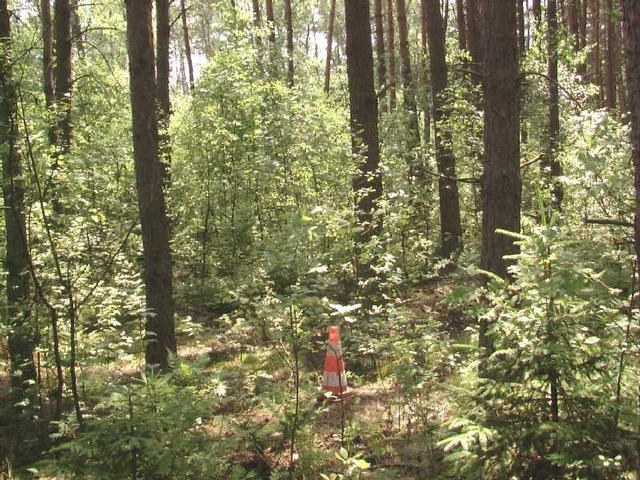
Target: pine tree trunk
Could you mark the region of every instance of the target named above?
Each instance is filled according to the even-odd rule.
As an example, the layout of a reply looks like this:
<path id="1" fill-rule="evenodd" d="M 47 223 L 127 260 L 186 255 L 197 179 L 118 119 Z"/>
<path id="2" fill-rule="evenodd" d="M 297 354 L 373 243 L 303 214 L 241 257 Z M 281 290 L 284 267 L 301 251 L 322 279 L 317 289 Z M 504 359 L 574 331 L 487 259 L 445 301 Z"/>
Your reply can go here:
<path id="1" fill-rule="evenodd" d="M 182 25 L 185 54 L 188 69 L 189 81 L 189 86 L 190 90 L 193 90 L 195 85 L 194 69 L 192 55 L 191 45 L 189 31 L 188 26 L 187 15 L 186 0 L 181 0 L 181 9 Z"/>
<path id="2" fill-rule="evenodd" d="M 169 5 L 171 0 L 155 0 L 156 12 L 156 38 L 157 50 L 156 54 L 157 62 L 156 66 L 157 70 L 157 94 L 161 116 L 167 120 L 171 112 L 169 81 L 170 75 L 170 24 Z"/>
<path id="3" fill-rule="evenodd" d="M 503 259 L 504 255 L 516 254 L 519 249 L 512 238 L 496 232 L 500 229 L 516 232 L 520 232 L 521 186 L 519 158 L 520 154 L 519 135 L 519 79 L 516 28 L 516 4 L 511 0 L 492 0 L 487 6 L 484 78 L 483 87 L 485 103 L 484 128 L 485 165 L 482 191 L 483 213 L 482 248 L 481 264 L 483 268 L 505 278 L 508 277 L 507 268 L 512 261 Z"/>
<path id="4" fill-rule="evenodd" d="M 631 125 L 632 156 L 635 178 L 634 182 L 635 194 L 634 243 L 636 256 L 637 274 L 640 275 L 640 3 L 636 0 L 623 0 L 623 7 L 625 39 L 628 93 L 628 97 Z M 640 440 L 636 441 L 636 475 L 640 478 Z M 640 407 L 640 391 L 637 400 Z M 640 434 L 640 424 L 636 428 Z"/>
<path id="5" fill-rule="evenodd" d="M 84 39 L 84 35 L 80 21 L 78 0 L 72 0 L 71 7 L 71 26 L 73 38 L 77 49 L 80 56 L 84 56 L 85 52 Z"/>
<path id="6" fill-rule="evenodd" d="M 428 145 L 431 140 L 431 107 L 429 99 L 429 69 L 427 65 L 428 49 L 428 15 L 426 2 L 421 1 L 421 57 L 422 61 L 421 84 L 422 91 L 421 95 L 424 100 L 423 111 L 423 144 Z"/>
<path id="7" fill-rule="evenodd" d="M 542 22 L 542 15 L 541 0 L 533 0 L 532 9 L 536 23 L 539 24 Z"/>
<path id="8" fill-rule="evenodd" d="M 525 35 L 526 37 L 525 26 L 525 15 L 524 0 L 517 0 L 518 31 L 518 38 L 519 52 L 521 56 L 524 55 L 526 48 L 526 42 Z"/>
<path id="9" fill-rule="evenodd" d="M 276 40 L 275 31 L 275 19 L 273 5 L 273 0 L 265 0 L 266 13 L 266 17 L 268 25 L 269 31 L 269 41 L 272 46 L 274 45 Z"/>
<path id="10" fill-rule="evenodd" d="M 394 110 L 396 105 L 397 75 L 396 71 L 395 42 L 395 34 L 393 0 L 387 0 L 387 50 L 389 93 L 389 104 L 390 110 Z"/>
<path id="11" fill-rule="evenodd" d="M 164 183 L 169 186 L 170 180 L 170 171 L 171 155 L 168 131 L 171 113 L 170 90 L 170 17 L 169 10 L 170 0 L 156 0 L 156 36 L 157 50 L 156 54 L 157 62 L 157 98 L 159 106 L 158 117 L 160 133 L 159 140 L 160 156 L 163 172 Z"/>
<path id="12" fill-rule="evenodd" d="M 595 83 L 598 87 L 599 91 L 599 106 L 604 105 L 604 85 L 602 67 L 601 52 L 602 50 L 600 29 L 601 25 L 600 4 L 600 0 L 591 0 L 590 2 L 592 15 L 592 27 L 594 48 L 592 55 Z"/>
<path id="13" fill-rule="evenodd" d="M 260 28 L 261 28 L 261 12 L 259 0 L 252 0 L 252 7 L 255 27 Z"/>
<path id="14" fill-rule="evenodd" d="M 356 248 L 359 248 L 381 232 L 382 224 L 382 216 L 374 214 L 379 208 L 378 203 L 382 194 L 382 182 L 379 164 L 378 117 L 376 93 L 374 86 L 373 56 L 371 40 L 371 29 L 370 22 L 361 19 L 370 19 L 369 0 L 345 0 L 346 43 L 348 83 L 353 154 L 359 158 L 358 172 L 353 180 L 356 214 L 360 230 L 355 236 Z M 359 262 L 358 273 L 360 278 L 370 278 L 373 274 L 368 261 Z"/>
<path id="15" fill-rule="evenodd" d="M 43 48 L 43 64 L 43 89 L 45 96 L 45 102 L 47 107 L 50 112 L 54 112 L 55 100 L 54 75 L 53 72 L 53 47 L 52 24 L 50 0 L 41 0 L 40 11 L 41 9 L 41 17 Z M 48 138 L 50 145 L 55 146 L 58 142 L 58 135 L 56 123 L 51 123 L 48 129 Z"/>
<path id="16" fill-rule="evenodd" d="M 443 258 L 448 258 L 460 250 L 462 241 L 462 232 L 457 181 L 456 177 L 455 158 L 452 149 L 452 140 L 450 131 L 442 125 L 447 123 L 446 105 L 447 101 L 448 75 L 446 62 L 445 31 L 439 0 L 422 0 L 426 5 L 427 23 L 432 85 L 433 118 L 438 174 L 440 209 L 442 253 Z"/>
<path id="17" fill-rule="evenodd" d="M 476 85 L 480 84 L 482 80 L 483 56 L 482 24 L 480 16 L 480 11 L 478 2 L 483 0 L 467 0 L 467 25 L 468 31 L 467 40 L 473 64 L 472 72 L 473 70 L 472 80 Z"/>
<path id="18" fill-rule="evenodd" d="M 293 29 L 293 19 L 292 4 L 291 0 L 284 0 L 286 29 L 287 35 L 286 41 L 287 49 L 287 84 L 291 89 L 294 85 L 294 52 Z"/>
<path id="19" fill-rule="evenodd" d="M 578 26 L 580 41 L 580 48 L 583 49 L 587 44 L 587 27 L 588 5 L 588 0 L 580 0 L 579 4 L 580 8 L 579 12 L 580 14 Z"/>
<path id="20" fill-rule="evenodd" d="M 58 115 L 57 127 L 59 136 L 58 147 L 59 152 L 65 154 L 70 152 L 72 131 L 71 116 L 72 70 L 72 47 L 71 24 L 71 6 L 69 0 L 54 0 L 54 30 L 55 52 L 56 59 L 54 71 L 55 81 L 55 96 Z"/>
<path id="21" fill-rule="evenodd" d="M 613 4 L 613 0 L 607 0 L 606 5 L 606 61 L 606 69 L 605 88 L 606 94 L 605 98 L 607 108 L 612 109 L 616 109 L 616 102 L 615 49 L 615 28 Z"/>
<path id="22" fill-rule="evenodd" d="M 464 7 L 464 0 L 456 0 L 457 28 L 458 26 L 458 40 L 459 50 L 463 51 L 467 50 L 466 31 L 466 23 Z"/>
<path id="23" fill-rule="evenodd" d="M 386 88 L 386 59 L 385 54 L 384 31 L 383 15 L 382 0 L 374 0 L 375 41 L 377 73 L 377 81 L 378 87 L 381 91 Z M 386 102 L 382 101 L 382 110 L 386 110 Z"/>
<path id="24" fill-rule="evenodd" d="M 332 60 L 333 44 L 334 26 L 335 20 L 336 0 L 330 0 L 330 8 L 329 23 L 327 37 L 327 47 L 325 67 L 324 84 L 324 91 L 328 94 L 330 90 L 331 61 Z"/>
<path id="25" fill-rule="evenodd" d="M 563 197 L 563 189 L 557 178 L 562 174 L 558 156 L 558 152 L 560 131 L 559 110 L 558 65 L 558 28 L 556 0 L 548 0 L 547 15 L 547 49 L 548 103 L 548 141 L 547 150 L 541 164 L 543 171 L 543 177 L 551 192 L 551 204 L 549 208 L 560 209 Z"/>
<path id="26" fill-rule="evenodd" d="M 573 47 L 574 51 L 578 51 L 580 47 L 580 42 L 578 28 L 578 9 L 577 0 L 567 0 L 567 22 L 568 30 L 573 40 Z"/>
<path id="27" fill-rule="evenodd" d="M 403 84 L 403 104 L 409 115 L 409 129 L 410 133 L 409 150 L 420 145 L 420 136 L 418 122 L 415 89 L 411 68 L 411 64 L 409 48 L 407 18 L 405 0 L 396 0 L 398 30 L 399 42 L 399 50 L 401 61 L 401 72 Z"/>
<path id="28" fill-rule="evenodd" d="M 6 316 L 11 326 L 8 344 L 13 404 L 23 400 L 30 382 L 36 382 L 36 373 L 33 361 L 36 334 L 31 318 L 29 306 L 30 278 L 28 252 L 26 248 L 23 169 L 17 143 L 18 130 L 16 90 L 12 74 L 11 28 L 7 0 L 0 0 L 0 136 L 0 148 L 2 152 L 3 191 L 4 203 L 5 239 L 6 296 L 7 300 Z"/>
<path id="29" fill-rule="evenodd" d="M 126 0 L 127 20 L 127 32 L 132 110 L 134 155 L 138 203 L 142 234 L 147 308 L 150 314 L 147 318 L 146 327 L 147 332 L 146 361 L 148 366 L 156 365 L 166 371 L 169 366 L 168 352 L 176 353 L 172 280 L 168 228 L 168 222 L 162 185 L 162 174 L 159 160 L 155 86 L 155 68 L 152 20 L 152 0 Z"/>
<path id="30" fill-rule="evenodd" d="M 577 12 L 578 18 L 577 22 L 578 32 L 578 38 L 577 42 L 579 51 L 584 49 L 587 45 L 587 4 L 588 0 L 576 0 Z M 585 78 L 587 71 L 587 66 L 585 62 L 581 62 L 577 68 L 577 72 L 581 79 Z"/>

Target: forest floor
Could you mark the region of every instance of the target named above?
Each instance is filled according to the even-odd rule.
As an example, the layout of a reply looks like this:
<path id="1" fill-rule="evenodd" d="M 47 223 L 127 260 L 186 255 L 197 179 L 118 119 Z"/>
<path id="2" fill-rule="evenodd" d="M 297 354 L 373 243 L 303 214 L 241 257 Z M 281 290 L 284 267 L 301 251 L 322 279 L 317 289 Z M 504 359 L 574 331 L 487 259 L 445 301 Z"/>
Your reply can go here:
<path id="1" fill-rule="evenodd" d="M 322 464 L 322 472 L 327 475 L 343 473 L 360 458 L 370 465 L 363 471 L 361 479 L 406 479 L 436 477 L 444 472 L 443 454 L 436 444 L 441 437 L 442 425 L 448 418 L 452 406 L 447 394 L 449 378 L 443 376 L 412 393 L 408 399 L 406 391 L 393 373 L 392 359 L 378 362 L 375 370 L 363 368 L 355 353 L 344 351 L 350 386 L 354 387 L 354 395 L 342 401 L 323 397 L 320 388 L 324 354 L 310 354 L 301 358 L 301 382 L 305 383 L 299 394 L 295 461 L 299 472 L 312 466 L 315 471 L 306 473 L 304 478 L 320 478 L 316 467 Z M 184 365 L 205 367 L 201 372 L 222 379 L 225 397 L 203 426 L 212 439 L 223 437 L 234 440 L 243 447 L 232 451 L 227 459 L 230 464 L 239 465 L 259 479 L 268 479 L 273 471 L 285 472 L 293 460 L 290 445 L 290 430 L 285 426 L 286 412 L 295 411 L 295 393 L 293 372 L 283 361 L 277 346 L 266 344 L 240 351 L 225 344 L 226 334 L 207 330 L 196 336 L 182 339 L 177 355 Z M 440 306 L 440 298 L 447 286 L 436 285 L 415 291 L 404 303 L 411 322 L 420 322 L 435 318 L 443 334 L 454 340 L 462 334 L 454 315 Z M 105 369 L 95 367 L 85 372 L 90 397 L 102 389 L 97 385 L 139 377 L 141 360 L 129 356 Z M 8 380 L 0 377 L 0 401 L 7 401 Z M 340 448 L 345 448 L 352 460 L 340 458 Z M 360 372 L 352 374 L 350 364 Z M 448 369 L 436 366 L 436 370 L 444 371 Z"/>

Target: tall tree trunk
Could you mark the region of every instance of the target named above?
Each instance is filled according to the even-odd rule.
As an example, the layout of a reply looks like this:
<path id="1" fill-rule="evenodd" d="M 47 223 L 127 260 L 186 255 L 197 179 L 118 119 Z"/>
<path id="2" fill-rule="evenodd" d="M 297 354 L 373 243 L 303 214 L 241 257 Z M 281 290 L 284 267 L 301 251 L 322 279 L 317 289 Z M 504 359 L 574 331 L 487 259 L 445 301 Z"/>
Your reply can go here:
<path id="1" fill-rule="evenodd" d="M 600 0 L 590 0 L 590 4 L 592 17 L 592 27 L 594 48 L 592 55 L 595 83 L 598 87 L 599 91 L 599 106 L 604 105 L 604 85 L 602 68 L 601 51 L 602 51 L 601 32 Z"/>
<path id="2" fill-rule="evenodd" d="M 269 41 L 272 46 L 274 45 L 276 40 L 275 31 L 275 20 L 273 4 L 273 0 L 265 0 L 266 17 L 267 21 L 269 30 Z"/>
<path id="3" fill-rule="evenodd" d="M 606 4 L 606 71 L 605 88 L 606 94 L 605 98 L 607 108 L 615 110 L 616 102 L 615 49 L 615 26 L 613 0 L 607 0 Z"/>
<path id="4" fill-rule="evenodd" d="M 127 22 L 127 32 L 132 110 L 134 154 L 138 203 L 142 234 L 147 308 L 150 313 L 145 326 L 147 331 L 146 362 L 148 366 L 157 365 L 164 370 L 169 369 L 168 352 L 176 352 L 172 279 L 167 216 L 162 185 L 162 175 L 158 154 L 158 140 L 155 87 L 155 69 L 152 18 L 152 0 L 126 0 Z"/>
<path id="5" fill-rule="evenodd" d="M 329 23 L 327 37 L 327 47 L 325 67 L 324 84 L 324 91 L 328 94 L 330 90 L 331 60 L 332 60 L 333 44 L 334 26 L 335 20 L 336 0 L 330 0 L 330 8 Z"/>
<path id="6" fill-rule="evenodd" d="M 31 382 L 35 382 L 37 378 L 33 360 L 36 333 L 32 324 L 29 305 L 29 259 L 25 238 L 24 183 L 22 164 L 17 144 L 18 131 L 16 90 L 12 74 L 12 54 L 10 17 L 6 0 L 0 0 L 0 88 L 2 93 L 0 103 L 0 148 L 2 155 L 3 188 L 6 250 L 5 255 L 7 309 L 6 314 L 11 326 L 8 345 L 14 405 L 24 399 Z"/>
<path id="7" fill-rule="evenodd" d="M 525 52 L 526 48 L 526 43 L 525 20 L 525 11 L 524 0 L 517 0 L 518 31 L 518 42 L 520 55 L 523 56 Z"/>
<path id="8" fill-rule="evenodd" d="M 626 56 L 628 92 L 629 100 L 629 107 L 631 120 L 632 162 L 634 167 L 635 179 L 634 183 L 635 189 L 635 195 L 634 242 L 638 272 L 635 273 L 640 275 L 640 3 L 636 0 L 623 0 Z M 640 458 L 636 462 L 636 475 L 640 476 Z M 636 442 L 636 456 L 640 451 L 640 438 Z M 640 407 L 640 391 L 637 398 Z M 640 424 L 636 428 L 640 433 Z"/>
<path id="9" fill-rule="evenodd" d="M 395 44 L 395 33 L 393 0 L 387 0 L 387 59 L 388 61 L 389 103 L 390 110 L 395 109 L 396 103 L 397 77 L 396 69 Z"/>
<path id="10" fill-rule="evenodd" d="M 73 38 L 74 41 L 79 54 L 83 57 L 85 53 L 84 38 L 84 33 L 82 29 L 79 12 L 79 7 L 78 0 L 72 0 L 71 7 L 71 26 Z"/>
<path id="11" fill-rule="evenodd" d="M 468 32 L 467 38 L 469 50 L 472 58 L 473 65 L 472 72 L 473 70 L 472 80 L 476 85 L 480 84 L 482 79 L 483 55 L 482 24 L 478 2 L 484 0 L 467 0 L 467 16 L 466 16 Z"/>
<path id="12" fill-rule="evenodd" d="M 189 80 L 189 84 L 190 90 L 193 90 L 195 83 L 194 70 L 190 38 L 188 26 L 187 15 L 186 0 L 181 0 L 181 10 L 182 24 L 184 47 L 188 70 Z"/>
<path id="13" fill-rule="evenodd" d="M 503 259 L 505 255 L 515 254 L 519 250 L 513 239 L 495 231 L 501 229 L 516 232 L 520 231 L 520 207 L 521 196 L 519 128 L 519 79 L 516 28 L 516 6 L 514 0 L 493 0 L 487 4 L 487 27 L 486 32 L 484 78 L 483 86 L 485 103 L 484 126 L 485 167 L 483 177 L 483 219 L 481 264 L 483 268 L 506 278 L 508 275 L 507 268 L 512 261 Z"/>
<path id="14" fill-rule="evenodd" d="M 543 176 L 551 192 L 551 208 L 560 209 L 563 197 L 563 189 L 557 178 L 561 175 L 561 167 L 558 157 L 559 138 L 560 132 L 559 109 L 558 64 L 558 24 L 556 0 L 548 0 L 547 13 L 547 49 L 548 103 L 548 139 L 547 150 L 541 164 L 543 171 Z"/>
<path id="15" fill-rule="evenodd" d="M 287 84 L 290 88 L 294 86 L 294 52 L 293 29 L 293 23 L 292 0 L 284 0 L 285 14 L 286 30 L 287 60 Z"/>
<path id="16" fill-rule="evenodd" d="M 567 22 L 568 30 L 572 38 L 573 42 L 573 50 L 577 52 L 580 48 L 580 42 L 578 28 L 578 9 L 577 0 L 567 0 Z"/>
<path id="17" fill-rule="evenodd" d="M 58 118 L 57 128 L 59 137 L 58 148 L 59 152 L 65 154 L 70 152 L 72 131 L 71 116 L 72 72 L 72 47 L 71 24 L 71 6 L 69 0 L 54 0 L 54 30 L 55 52 L 56 59 L 54 72 L 55 78 L 55 95 Z"/>
<path id="18" fill-rule="evenodd" d="M 156 93 L 159 106 L 158 118 L 160 133 L 159 139 L 160 157 L 163 173 L 164 182 L 168 185 L 170 182 L 170 171 L 171 155 L 168 131 L 171 113 L 170 92 L 170 14 L 169 12 L 170 0 L 156 0 L 156 27 L 157 49 L 156 55 L 157 61 L 156 67 L 157 69 L 157 88 Z"/>
<path id="19" fill-rule="evenodd" d="M 386 64 L 385 51 L 384 34 L 383 13 L 382 0 L 374 0 L 375 41 L 378 88 L 382 91 L 386 88 Z M 386 110 L 386 102 L 383 101 L 381 106 L 382 110 Z"/>
<path id="20" fill-rule="evenodd" d="M 463 51 L 467 50 L 466 31 L 466 23 L 464 5 L 464 0 L 456 0 L 457 28 L 458 26 L 458 40 L 459 50 Z"/>
<path id="21" fill-rule="evenodd" d="M 396 0 L 397 15 L 399 44 L 399 49 L 401 61 L 401 70 L 403 85 L 403 102 L 409 116 L 409 128 L 410 132 L 409 149 L 414 148 L 420 145 L 420 136 L 418 122 L 414 81 L 412 76 L 410 55 L 409 48 L 408 31 L 405 0 Z"/>
<path id="22" fill-rule="evenodd" d="M 421 69 L 421 84 L 422 92 L 421 96 L 424 100 L 423 111 L 423 144 L 428 145 L 431 140 L 431 107 L 429 99 L 429 69 L 427 65 L 428 49 L 428 15 L 426 2 L 421 1 L 421 58 L 422 62 Z"/>
<path id="23" fill-rule="evenodd" d="M 442 126 L 447 122 L 447 114 L 445 109 L 447 102 L 448 75 L 446 62 L 445 31 L 439 0 L 420 0 L 426 5 L 428 36 L 432 85 L 433 114 L 436 154 L 436 159 L 438 170 L 441 230 L 442 256 L 448 258 L 460 250 L 462 241 L 462 232 L 457 181 L 456 180 L 455 158 L 452 149 L 452 140 L 450 131 Z"/>
<path id="24" fill-rule="evenodd" d="M 260 28 L 261 28 L 261 10 L 259 0 L 252 0 L 252 7 L 253 11 L 254 23 L 255 27 Z"/>
<path id="25" fill-rule="evenodd" d="M 47 109 L 53 113 L 55 104 L 55 95 L 53 65 L 53 43 L 52 24 L 50 0 L 41 0 L 40 8 L 41 14 L 43 49 L 42 55 L 43 61 L 43 88 Z M 48 138 L 50 145 L 55 146 L 58 142 L 58 133 L 55 123 L 51 123 L 48 129 Z"/>
<path id="26" fill-rule="evenodd" d="M 587 27 L 588 5 L 588 0 L 580 0 L 578 3 L 580 7 L 579 11 L 579 15 L 578 30 L 580 42 L 580 48 L 583 49 L 587 44 Z"/>
<path id="27" fill-rule="evenodd" d="M 265 0 L 265 9 L 267 25 L 269 33 L 268 38 L 269 45 L 268 72 L 272 78 L 278 78 L 278 66 L 276 60 L 277 56 L 276 35 L 276 26 L 274 13 L 273 0 Z"/>
<path id="28" fill-rule="evenodd" d="M 161 116 L 168 120 L 171 111 L 169 80 L 170 76 L 170 17 L 169 10 L 170 0 L 155 0 L 156 14 L 156 34 L 157 50 L 156 54 L 157 82 L 157 95 Z"/>
<path id="29" fill-rule="evenodd" d="M 542 22 L 542 15 L 541 0 L 533 0 L 532 9 L 536 23 L 539 24 Z"/>
<path id="30" fill-rule="evenodd" d="M 580 51 L 584 49 L 587 45 L 587 4 L 588 0 L 576 0 L 577 20 L 577 39 L 576 44 L 578 45 L 577 50 Z M 577 72 L 581 79 L 585 78 L 587 70 L 586 62 L 581 62 L 577 67 Z"/>
<path id="31" fill-rule="evenodd" d="M 371 38 L 370 13 L 368 0 L 345 0 L 346 46 L 352 144 L 353 153 L 359 160 L 358 171 L 353 181 L 357 221 L 360 229 L 356 235 L 356 249 L 360 248 L 381 232 L 383 218 L 375 213 L 379 210 L 379 201 L 382 194 L 382 182 L 379 161 L 379 153 L 377 100 L 374 85 L 373 56 Z M 359 262 L 358 273 L 360 278 L 367 279 L 373 275 L 368 261 Z"/>

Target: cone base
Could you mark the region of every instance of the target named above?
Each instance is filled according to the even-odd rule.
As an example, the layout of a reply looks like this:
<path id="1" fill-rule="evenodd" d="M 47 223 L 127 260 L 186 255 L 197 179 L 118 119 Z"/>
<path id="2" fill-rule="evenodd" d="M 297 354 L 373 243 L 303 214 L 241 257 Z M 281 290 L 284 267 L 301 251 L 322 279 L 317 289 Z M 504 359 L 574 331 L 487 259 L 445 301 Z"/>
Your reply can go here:
<path id="1" fill-rule="evenodd" d="M 355 390 L 349 387 L 347 387 L 341 391 L 340 391 L 339 387 L 322 386 L 325 392 L 329 392 L 339 399 L 342 398 L 342 399 L 349 398 L 355 394 Z"/>

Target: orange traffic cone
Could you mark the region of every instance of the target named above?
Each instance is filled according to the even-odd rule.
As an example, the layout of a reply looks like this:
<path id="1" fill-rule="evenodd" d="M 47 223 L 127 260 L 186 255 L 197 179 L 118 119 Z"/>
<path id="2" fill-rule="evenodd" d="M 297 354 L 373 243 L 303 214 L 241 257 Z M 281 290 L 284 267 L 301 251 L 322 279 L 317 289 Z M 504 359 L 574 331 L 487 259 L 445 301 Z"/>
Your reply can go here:
<path id="1" fill-rule="evenodd" d="M 348 387 L 345 373 L 343 357 L 340 340 L 339 329 L 336 325 L 329 328 L 329 334 L 328 345 L 324 364 L 323 381 L 323 389 L 332 393 L 338 396 L 344 397 L 352 394 L 352 390 Z"/>

